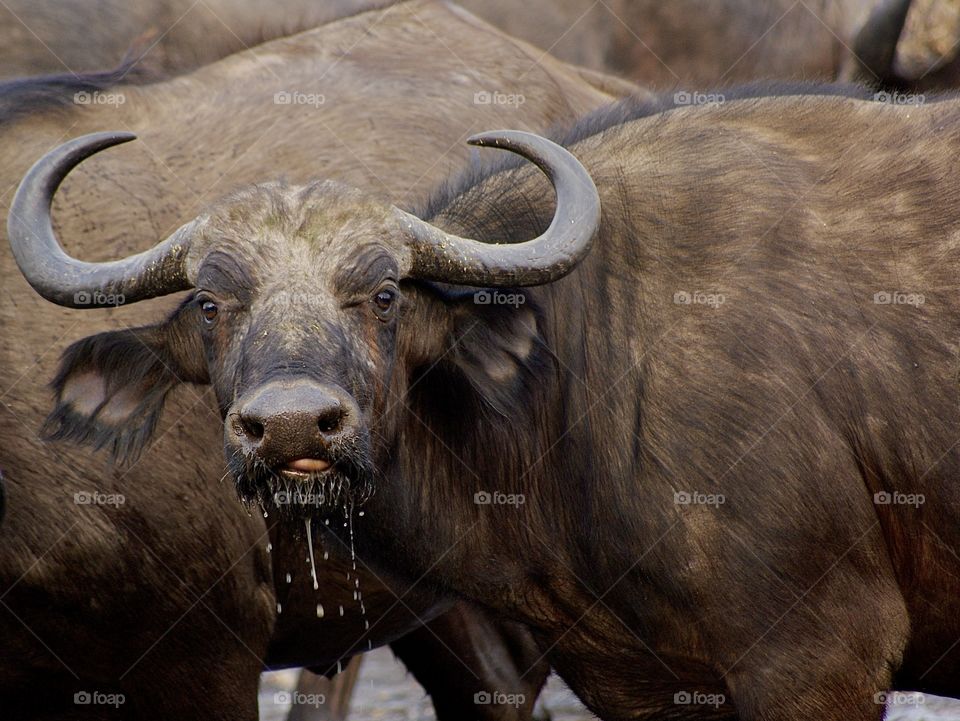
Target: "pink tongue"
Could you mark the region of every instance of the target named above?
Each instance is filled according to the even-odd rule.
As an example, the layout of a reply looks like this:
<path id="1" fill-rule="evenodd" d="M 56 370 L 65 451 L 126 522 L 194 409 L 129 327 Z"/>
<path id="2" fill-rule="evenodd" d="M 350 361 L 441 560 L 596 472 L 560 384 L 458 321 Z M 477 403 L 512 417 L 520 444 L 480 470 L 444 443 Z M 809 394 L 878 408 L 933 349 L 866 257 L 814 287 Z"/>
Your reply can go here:
<path id="1" fill-rule="evenodd" d="M 286 464 L 286 468 L 291 470 L 308 473 L 315 472 L 321 472 L 327 470 L 331 465 L 329 461 L 311 458 L 302 458 L 291 461 Z"/>

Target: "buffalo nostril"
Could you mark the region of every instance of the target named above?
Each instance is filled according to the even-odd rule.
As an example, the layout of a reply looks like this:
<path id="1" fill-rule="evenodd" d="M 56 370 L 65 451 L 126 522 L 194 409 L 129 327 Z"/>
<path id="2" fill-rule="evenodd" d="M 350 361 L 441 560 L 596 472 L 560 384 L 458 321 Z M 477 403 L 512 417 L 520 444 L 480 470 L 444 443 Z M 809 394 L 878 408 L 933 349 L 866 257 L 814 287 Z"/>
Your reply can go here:
<path id="1" fill-rule="evenodd" d="M 263 438 L 265 431 L 263 424 L 254 420 L 248 420 L 243 422 L 248 434 L 253 438 L 259 440 Z"/>
<path id="2" fill-rule="evenodd" d="M 265 432 L 264 424 L 256 419 L 240 416 L 235 419 L 234 428 L 237 435 L 246 435 L 250 440 L 259 442 L 263 439 Z"/>
<path id="3" fill-rule="evenodd" d="M 317 421 L 318 427 L 321 432 L 326 434 L 338 431 L 340 427 L 343 414 L 342 408 L 338 406 L 323 412 L 319 415 Z"/>

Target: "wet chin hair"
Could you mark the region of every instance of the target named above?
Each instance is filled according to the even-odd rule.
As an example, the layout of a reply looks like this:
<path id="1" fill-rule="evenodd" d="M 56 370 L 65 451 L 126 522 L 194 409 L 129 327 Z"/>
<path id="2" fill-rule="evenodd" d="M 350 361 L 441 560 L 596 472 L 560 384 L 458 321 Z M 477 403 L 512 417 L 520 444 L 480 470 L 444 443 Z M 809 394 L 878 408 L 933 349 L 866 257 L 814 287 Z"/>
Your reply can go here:
<path id="1" fill-rule="evenodd" d="M 258 459 L 232 458 L 230 465 L 240 499 L 245 503 L 257 505 L 266 512 L 273 512 L 285 517 L 303 518 L 348 507 L 353 508 L 361 505 L 369 499 L 373 492 L 372 469 L 366 462 L 358 458 L 341 456 L 331 469 L 323 473 L 313 474 L 303 480 L 293 480 L 274 471 Z"/>

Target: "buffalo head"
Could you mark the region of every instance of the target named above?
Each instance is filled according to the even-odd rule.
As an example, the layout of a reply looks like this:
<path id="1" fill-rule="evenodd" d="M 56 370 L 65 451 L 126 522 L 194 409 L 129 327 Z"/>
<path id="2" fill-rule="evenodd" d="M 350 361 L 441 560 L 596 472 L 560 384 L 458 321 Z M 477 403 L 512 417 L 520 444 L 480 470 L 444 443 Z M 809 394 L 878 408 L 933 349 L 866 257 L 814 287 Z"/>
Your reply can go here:
<path id="1" fill-rule="evenodd" d="M 534 162 L 552 181 L 558 197 L 555 216 L 543 235 L 524 243 L 493 245 L 449 234 L 411 214 L 330 181 L 295 187 L 277 183 L 253 186 L 228 197 L 148 251 L 117 261 L 87 264 L 65 254 L 52 228 L 50 210 L 53 195 L 69 171 L 92 153 L 134 139 L 131 134 L 103 133 L 82 137 L 52 150 L 27 173 L 9 212 L 8 233 L 17 263 L 29 283 L 48 300 L 68 307 L 91 308 L 107 303 L 134 302 L 188 289 L 189 296 L 165 323 L 88 337 L 68 348 L 54 384 L 57 404 L 45 428 L 49 436 L 91 442 L 125 456 L 138 452 L 152 431 L 167 392 L 182 381 L 213 385 L 223 419 L 226 457 L 242 495 L 268 503 L 279 493 L 293 494 L 309 505 L 362 501 L 371 490 L 376 466 L 389 454 L 394 433 L 392 408 L 401 403 L 414 372 L 450 354 L 472 382 L 496 385 L 511 382 L 512 369 L 531 354 L 537 324 L 530 309 L 511 311 L 474 304 L 472 295 L 433 283 L 488 287 L 518 287 L 547 283 L 566 275 L 587 254 L 599 221 L 599 196 L 586 170 L 566 150 L 538 136 L 512 130 L 475 136 L 470 143 L 505 148 Z M 475 340 L 463 342 L 468 325 Z"/>

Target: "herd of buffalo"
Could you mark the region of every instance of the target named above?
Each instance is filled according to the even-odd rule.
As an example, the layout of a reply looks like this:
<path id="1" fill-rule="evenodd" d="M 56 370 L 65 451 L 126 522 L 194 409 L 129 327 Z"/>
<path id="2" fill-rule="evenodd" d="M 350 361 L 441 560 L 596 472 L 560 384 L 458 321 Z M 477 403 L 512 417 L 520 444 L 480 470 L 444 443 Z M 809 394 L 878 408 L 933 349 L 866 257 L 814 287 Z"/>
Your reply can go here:
<path id="1" fill-rule="evenodd" d="M 439 721 L 530 721 L 549 673 L 555 671 L 601 720 L 880 721 L 890 691 L 960 697 L 960 100 L 960 8 L 956 0 L 288 0 L 0 0 L 0 215 L 6 219 L 0 265 L 0 721 L 257 721 L 260 672 L 298 666 L 335 679 L 353 657 L 388 644 L 430 695 Z"/>

